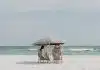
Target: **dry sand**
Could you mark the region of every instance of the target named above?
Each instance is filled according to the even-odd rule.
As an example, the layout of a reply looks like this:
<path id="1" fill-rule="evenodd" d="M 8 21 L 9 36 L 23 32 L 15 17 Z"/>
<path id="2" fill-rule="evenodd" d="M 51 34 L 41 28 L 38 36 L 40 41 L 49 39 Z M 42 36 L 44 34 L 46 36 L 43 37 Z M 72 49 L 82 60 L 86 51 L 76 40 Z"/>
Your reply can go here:
<path id="1" fill-rule="evenodd" d="M 78 55 L 80 56 L 76 55 L 64 56 L 63 59 L 63 63 L 61 64 L 52 64 L 54 63 L 48 64 L 38 64 L 37 61 L 37 56 L 35 55 L 0 55 L 0 70 L 100 70 L 100 56 L 94 56 L 90 55 L 92 56 L 88 55 Z"/>

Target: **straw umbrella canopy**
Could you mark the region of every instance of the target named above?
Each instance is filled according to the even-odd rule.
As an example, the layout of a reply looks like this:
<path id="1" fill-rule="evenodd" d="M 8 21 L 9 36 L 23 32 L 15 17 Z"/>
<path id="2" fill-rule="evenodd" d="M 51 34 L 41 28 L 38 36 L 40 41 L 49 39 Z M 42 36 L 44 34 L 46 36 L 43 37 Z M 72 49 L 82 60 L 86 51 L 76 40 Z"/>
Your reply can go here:
<path id="1" fill-rule="evenodd" d="M 50 38 L 43 38 L 45 39 L 41 39 L 37 41 L 34 43 L 32 44 L 35 45 L 39 46 L 42 45 L 58 45 L 56 44 L 60 45 L 58 44 L 64 44 L 62 41 L 58 40 L 53 40 Z"/>

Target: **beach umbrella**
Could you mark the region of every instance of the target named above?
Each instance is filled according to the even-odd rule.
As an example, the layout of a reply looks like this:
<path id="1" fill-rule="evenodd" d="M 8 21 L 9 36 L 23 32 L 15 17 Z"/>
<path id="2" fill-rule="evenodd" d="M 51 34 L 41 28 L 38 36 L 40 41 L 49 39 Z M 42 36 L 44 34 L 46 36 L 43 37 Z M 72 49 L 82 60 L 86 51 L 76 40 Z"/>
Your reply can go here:
<path id="1" fill-rule="evenodd" d="M 53 45 L 64 44 L 62 41 L 58 40 L 54 40 L 50 38 L 45 38 L 41 39 L 37 41 L 34 43 L 32 44 L 35 45 Z"/>

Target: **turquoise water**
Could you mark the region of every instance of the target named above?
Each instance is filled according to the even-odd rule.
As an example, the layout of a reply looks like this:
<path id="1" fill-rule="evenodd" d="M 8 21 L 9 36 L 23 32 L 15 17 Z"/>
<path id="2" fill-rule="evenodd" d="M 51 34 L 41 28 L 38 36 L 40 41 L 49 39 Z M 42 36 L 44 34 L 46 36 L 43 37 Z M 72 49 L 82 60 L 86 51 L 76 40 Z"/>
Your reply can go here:
<path id="1" fill-rule="evenodd" d="M 31 46 L 0 46 L 0 55 L 36 55 L 37 53 L 37 48 L 39 47 Z M 64 55 L 100 55 L 100 46 L 64 46 Z"/>

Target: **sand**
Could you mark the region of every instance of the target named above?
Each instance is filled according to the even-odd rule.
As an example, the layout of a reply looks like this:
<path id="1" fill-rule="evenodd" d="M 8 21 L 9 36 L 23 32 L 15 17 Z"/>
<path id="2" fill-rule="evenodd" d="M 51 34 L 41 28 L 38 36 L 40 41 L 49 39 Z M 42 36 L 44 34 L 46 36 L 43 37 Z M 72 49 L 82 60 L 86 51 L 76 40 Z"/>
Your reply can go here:
<path id="1" fill-rule="evenodd" d="M 0 70 L 100 70 L 100 56 L 85 55 L 73 55 L 67 56 L 67 55 L 63 57 L 64 59 L 63 58 L 63 63 L 61 64 L 38 64 L 37 61 L 37 56 L 35 55 L 0 55 Z"/>

